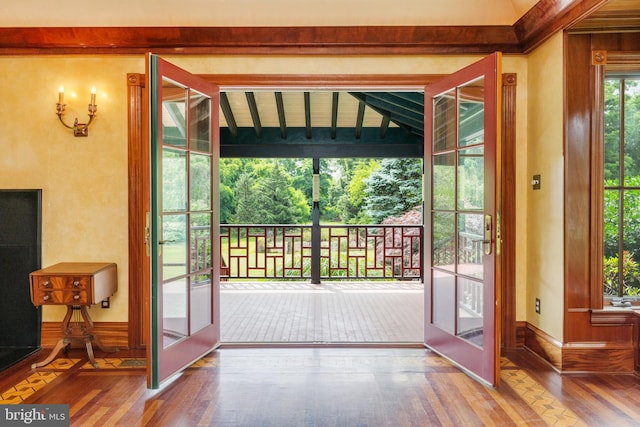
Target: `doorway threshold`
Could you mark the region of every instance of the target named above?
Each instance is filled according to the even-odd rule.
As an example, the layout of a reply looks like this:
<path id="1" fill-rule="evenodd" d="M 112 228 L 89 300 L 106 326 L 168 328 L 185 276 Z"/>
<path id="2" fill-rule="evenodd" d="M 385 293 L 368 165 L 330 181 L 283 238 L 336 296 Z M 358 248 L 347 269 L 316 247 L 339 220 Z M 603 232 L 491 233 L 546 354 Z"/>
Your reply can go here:
<path id="1" fill-rule="evenodd" d="M 423 348 L 426 346 L 421 342 L 222 342 L 219 348 L 229 349 L 238 348 Z"/>

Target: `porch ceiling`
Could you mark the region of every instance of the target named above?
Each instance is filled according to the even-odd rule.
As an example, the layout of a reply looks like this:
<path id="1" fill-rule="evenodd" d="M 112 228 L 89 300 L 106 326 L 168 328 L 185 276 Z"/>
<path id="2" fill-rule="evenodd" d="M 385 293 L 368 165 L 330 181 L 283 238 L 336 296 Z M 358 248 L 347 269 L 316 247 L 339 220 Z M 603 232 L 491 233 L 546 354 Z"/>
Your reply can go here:
<path id="1" fill-rule="evenodd" d="M 226 91 L 221 94 L 220 111 L 221 147 L 227 147 L 244 148 L 245 155 L 260 155 L 260 150 L 273 154 L 273 145 L 285 145 L 289 151 L 297 145 L 313 146 L 324 145 L 341 146 L 347 144 L 368 144 L 370 148 L 388 145 L 422 144 L 424 124 L 424 97 L 422 92 L 360 92 L 338 91 Z"/>

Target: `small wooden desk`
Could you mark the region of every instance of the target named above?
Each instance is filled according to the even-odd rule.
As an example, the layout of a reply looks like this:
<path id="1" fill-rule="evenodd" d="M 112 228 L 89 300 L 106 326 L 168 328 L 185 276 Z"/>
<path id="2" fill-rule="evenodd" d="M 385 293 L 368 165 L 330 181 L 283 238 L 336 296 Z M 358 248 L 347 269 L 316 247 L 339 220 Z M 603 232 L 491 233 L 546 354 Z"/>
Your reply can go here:
<path id="1" fill-rule="evenodd" d="M 105 348 L 97 337 L 93 335 L 93 324 L 87 308 L 98 303 L 114 294 L 117 289 L 117 267 L 115 263 L 77 263 L 61 263 L 30 273 L 30 281 L 31 299 L 34 306 L 47 305 L 64 305 L 68 308 L 62 323 L 62 332 L 63 336 L 57 343 L 49 356 L 41 362 L 32 364 L 32 368 L 42 367 L 51 362 L 62 349 L 66 351 L 73 341 L 80 342 L 85 345 L 91 364 L 97 367 L 93 352 L 92 342 L 96 343 L 100 349 L 106 352 L 116 352 L 118 348 Z M 76 310 L 80 312 L 83 323 L 78 328 L 71 324 L 72 314 Z"/>

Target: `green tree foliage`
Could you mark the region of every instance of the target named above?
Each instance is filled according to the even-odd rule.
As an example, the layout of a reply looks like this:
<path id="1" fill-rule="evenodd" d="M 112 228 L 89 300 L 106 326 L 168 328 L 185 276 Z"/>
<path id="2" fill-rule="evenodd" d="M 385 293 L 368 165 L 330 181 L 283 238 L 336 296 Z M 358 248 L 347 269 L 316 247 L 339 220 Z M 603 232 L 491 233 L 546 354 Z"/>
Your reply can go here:
<path id="1" fill-rule="evenodd" d="M 619 154 L 619 140 L 620 136 L 619 127 L 620 113 L 619 104 L 620 86 L 618 80 L 605 80 L 605 99 L 604 112 L 605 140 L 604 147 L 605 151 L 604 156 L 604 171 L 606 180 L 616 180 L 619 176 L 620 159 Z"/>
<path id="2" fill-rule="evenodd" d="M 622 267 L 623 271 L 624 295 L 631 296 L 636 296 L 640 295 L 640 267 L 628 251 L 624 251 Z M 618 256 L 613 256 L 604 259 L 604 265 L 603 273 L 604 285 L 604 294 L 618 296 L 619 276 L 619 260 Z"/>
<path id="3" fill-rule="evenodd" d="M 624 249 L 629 252 L 633 259 L 640 260 L 640 190 L 629 190 L 624 192 Z M 618 191 L 611 191 L 605 190 L 604 199 L 604 251 L 606 257 L 618 256 L 619 212 L 619 200 Z M 627 186 L 640 188 L 640 176 L 627 177 L 625 181 Z M 605 182 L 605 186 L 611 185 L 616 181 L 610 180 Z"/>
<path id="4" fill-rule="evenodd" d="M 235 189 L 235 213 L 233 217 L 233 222 L 238 223 L 245 224 L 260 223 L 259 210 L 259 201 L 257 195 L 257 191 L 254 185 L 254 181 L 249 173 L 246 172 L 239 175 Z"/>
<path id="5" fill-rule="evenodd" d="M 241 163 L 234 161 L 229 162 L 231 173 L 223 172 L 221 176 L 221 189 L 227 187 L 232 188 L 231 195 L 233 200 L 228 204 L 233 206 L 233 214 L 228 216 L 229 220 L 234 223 L 253 224 L 283 224 L 308 222 L 310 218 L 310 205 L 302 190 L 293 187 L 291 177 L 278 161 L 254 160 Z M 224 182 L 225 178 L 238 176 L 235 182 Z M 245 171 L 238 174 L 234 173 L 241 168 Z M 227 163 L 223 161 L 223 171 Z M 224 195 L 221 190 L 221 197 Z"/>
<path id="6" fill-rule="evenodd" d="M 367 213 L 375 223 L 381 223 L 386 217 L 395 216 L 407 212 L 422 202 L 422 163 L 420 159 L 385 159 L 380 162 L 380 168 L 371 174 L 366 181 L 365 193 L 366 197 L 365 208 Z"/>
<path id="7" fill-rule="evenodd" d="M 367 185 L 366 180 L 380 167 L 379 162 L 373 159 L 359 159 L 352 161 L 346 161 L 343 169 L 345 172 L 340 176 L 340 185 L 335 187 L 339 189 L 337 201 L 337 210 L 340 214 L 339 217 L 343 222 L 353 224 L 366 224 L 372 221 L 366 210 L 364 209 L 366 199 L 365 190 Z"/>
<path id="8" fill-rule="evenodd" d="M 256 195 L 258 202 L 258 207 L 259 217 L 262 218 L 261 223 L 268 224 L 285 224 L 296 223 L 295 211 L 292 199 L 294 195 L 290 188 L 290 177 L 286 175 L 281 165 L 275 164 L 264 178 L 257 183 L 256 190 Z"/>
<path id="9" fill-rule="evenodd" d="M 312 179 L 313 171 L 311 159 L 221 159 L 221 223 L 262 224 L 309 223 L 311 219 L 312 197 Z M 387 211 L 393 215 L 400 215 L 411 210 L 417 200 L 420 205 L 422 195 L 421 180 L 422 168 L 420 159 L 392 159 L 384 161 L 369 159 L 320 159 L 320 204 L 322 221 L 368 224 L 373 221 L 367 204 L 370 197 L 395 197 L 394 208 Z M 376 193 L 380 175 L 373 184 L 371 177 L 380 171 L 382 162 L 386 164 L 385 179 L 386 186 L 380 188 L 381 193 Z M 380 212 L 377 221 L 381 221 L 388 216 L 386 212 Z"/>

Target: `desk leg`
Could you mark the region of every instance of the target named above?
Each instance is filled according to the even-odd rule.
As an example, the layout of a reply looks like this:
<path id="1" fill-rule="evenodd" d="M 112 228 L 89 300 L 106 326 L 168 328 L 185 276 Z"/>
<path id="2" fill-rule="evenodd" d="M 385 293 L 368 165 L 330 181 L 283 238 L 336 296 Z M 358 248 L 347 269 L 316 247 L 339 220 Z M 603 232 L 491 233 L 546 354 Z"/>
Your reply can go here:
<path id="1" fill-rule="evenodd" d="M 93 354 L 92 348 L 89 352 L 89 347 L 94 343 L 103 351 L 109 353 L 113 353 L 119 351 L 118 347 L 113 348 L 105 347 L 97 336 L 93 335 L 93 323 L 90 317 L 87 306 L 82 306 L 80 309 L 83 320 L 85 324 L 85 329 L 84 333 L 86 338 L 88 353 Z"/>
<path id="2" fill-rule="evenodd" d="M 52 351 L 47 358 L 40 362 L 32 364 L 31 368 L 33 369 L 48 365 L 52 361 L 62 349 L 67 347 L 71 343 L 67 340 L 67 336 L 72 332 L 69 328 L 69 324 L 72 316 L 73 310 L 73 306 L 67 306 L 67 311 L 62 323 L 61 327 L 64 338 L 62 338 L 57 342 Z"/>
<path id="3" fill-rule="evenodd" d="M 104 347 L 100 340 L 93 335 L 93 323 L 88 311 L 88 306 L 80 306 L 79 309 L 83 320 L 82 333 L 74 333 L 74 328 L 70 326 L 74 306 L 67 306 L 67 312 L 62 323 L 63 338 L 58 341 L 52 351 L 46 359 L 41 362 L 32 364 L 32 369 L 44 366 L 52 362 L 60 351 L 70 345 L 72 341 L 80 341 L 84 343 L 90 362 L 94 368 L 98 367 L 94 354 L 92 343 L 95 342 L 102 351 L 110 353 L 119 351 L 119 348 L 112 348 Z"/>
<path id="4" fill-rule="evenodd" d="M 94 368 L 98 368 L 98 365 L 95 359 L 93 351 L 91 337 L 87 337 L 86 339 L 85 337 L 85 344 L 87 352 L 89 359 L 89 361 Z"/>
<path id="5" fill-rule="evenodd" d="M 55 358 L 59 352 L 69 344 L 65 339 L 60 339 L 56 344 L 52 351 L 46 359 L 40 362 L 32 364 L 31 368 L 33 369 L 48 365 Z"/>

